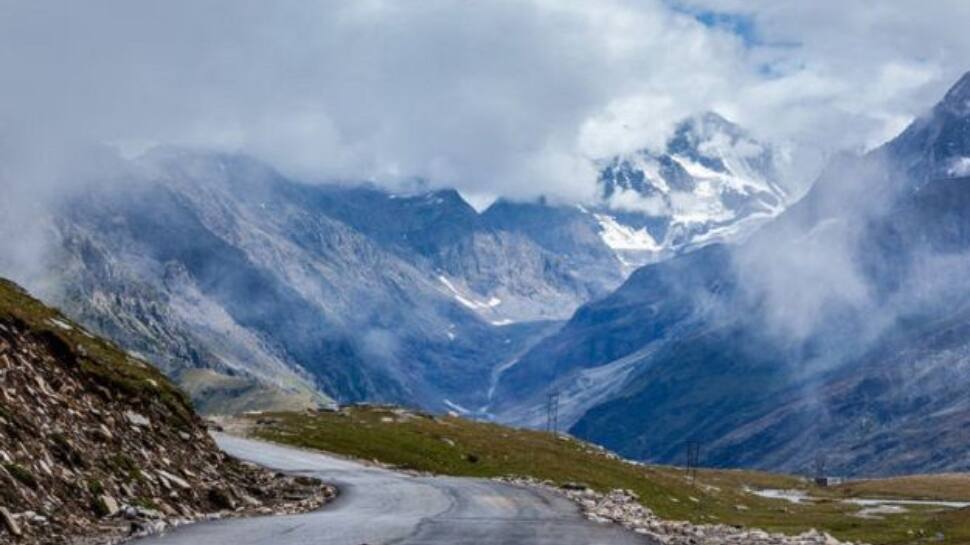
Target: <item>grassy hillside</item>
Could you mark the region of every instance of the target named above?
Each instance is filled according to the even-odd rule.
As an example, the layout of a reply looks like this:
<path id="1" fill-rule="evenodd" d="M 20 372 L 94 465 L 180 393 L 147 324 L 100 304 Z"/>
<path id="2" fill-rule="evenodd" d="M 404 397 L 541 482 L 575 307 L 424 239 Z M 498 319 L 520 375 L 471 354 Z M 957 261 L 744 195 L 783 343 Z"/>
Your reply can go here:
<path id="1" fill-rule="evenodd" d="M 632 465 L 586 443 L 546 433 L 515 429 L 451 417 L 439 418 L 391 408 L 355 407 L 317 414 L 275 413 L 247 417 L 252 435 L 272 441 L 396 465 L 405 468 L 458 476 L 489 477 L 508 475 L 528 475 L 561 483 L 580 482 L 599 490 L 628 487 L 639 494 L 644 504 L 665 518 L 741 525 L 795 534 L 813 527 L 828 532 L 841 539 L 883 544 L 933 542 L 942 534 L 944 543 L 970 543 L 970 510 L 945 510 L 935 507 L 908 507 L 904 513 L 862 518 L 862 507 L 840 501 L 848 497 L 888 497 L 970 501 L 970 477 L 956 475 L 859 482 L 824 490 L 796 477 L 747 471 L 702 470 L 692 482 L 679 467 Z M 820 500 L 798 504 L 755 496 L 748 489 L 798 489 Z"/>
<path id="2" fill-rule="evenodd" d="M 109 390 L 122 392 L 131 398 L 150 401 L 157 399 L 167 407 L 175 418 L 175 425 L 190 427 L 195 424 L 197 418 L 187 397 L 154 367 L 132 357 L 109 341 L 91 334 L 64 316 L 58 311 L 33 298 L 13 282 L 0 278 L 0 319 L 15 320 L 65 350 L 77 351 L 80 369 Z"/>

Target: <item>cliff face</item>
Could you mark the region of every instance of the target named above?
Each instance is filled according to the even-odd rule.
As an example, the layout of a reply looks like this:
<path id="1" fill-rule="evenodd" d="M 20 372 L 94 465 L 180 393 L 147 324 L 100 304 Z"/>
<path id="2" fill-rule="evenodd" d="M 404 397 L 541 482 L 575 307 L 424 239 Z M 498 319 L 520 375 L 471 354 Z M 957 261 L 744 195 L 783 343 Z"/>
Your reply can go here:
<path id="1" fill-rule="evenodd" d="M 156 530 L 178 520 L 191 520 L 214 514 L 285 511 L 320 506 L 331 491 L 319 484 L 275 475 L 233 460 L 219 450 L 182 393 L 156 370 L 96 337 L 35 300 L 13 284 L 0 280 L 0 543 L 64 543 L 91 536 L 105 537 Z M 283 504 L 281 499 L 295 495 L 304 499 Z"/>

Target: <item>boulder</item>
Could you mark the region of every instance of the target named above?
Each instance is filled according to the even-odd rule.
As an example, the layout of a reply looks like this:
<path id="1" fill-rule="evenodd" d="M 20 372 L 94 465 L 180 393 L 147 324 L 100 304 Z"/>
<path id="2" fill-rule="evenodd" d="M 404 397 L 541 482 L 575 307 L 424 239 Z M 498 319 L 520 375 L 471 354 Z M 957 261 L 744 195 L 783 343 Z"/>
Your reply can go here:
<path id="1" fill-rule="evenodd" d="M 95 501 L 94 507 L 96 514 L 100 517 L 108 517 L 120 512 L 120 507 L 116 499 L 112 496 L 105 494 L 100 494 Z"/>

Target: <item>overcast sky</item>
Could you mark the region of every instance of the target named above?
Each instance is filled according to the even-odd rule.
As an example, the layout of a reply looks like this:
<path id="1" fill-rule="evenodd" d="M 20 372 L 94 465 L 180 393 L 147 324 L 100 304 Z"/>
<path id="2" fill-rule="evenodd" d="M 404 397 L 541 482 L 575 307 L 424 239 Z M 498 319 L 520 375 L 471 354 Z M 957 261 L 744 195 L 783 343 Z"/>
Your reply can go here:
<path id="1" fill-rule="evenodd" d="M 970 1 L 868 1 L 689 0 L 677 1 L 560 0 L 504 1 L 448 0 L 246 1 L 242 0 L 84 1 L 0 0 L 0 153 L 45 156 L 60 148 L 84 142 L 111 143 L 130 153 L 157 143 L 200 146 L 253 153 L 291 175 L 310 180 L 368 179 L 392 186 L 416 177 L 467 193 L 529 198 L 542 193 L 580 199 L 593 193 L 594 172 L 588 159 L 661 144 L 677 118 L 713 108 L 766 139 L 791 144 L 796 151 L 813 153 L 870 147 L 886 139 L 935 102 L 970 65 Z"/>

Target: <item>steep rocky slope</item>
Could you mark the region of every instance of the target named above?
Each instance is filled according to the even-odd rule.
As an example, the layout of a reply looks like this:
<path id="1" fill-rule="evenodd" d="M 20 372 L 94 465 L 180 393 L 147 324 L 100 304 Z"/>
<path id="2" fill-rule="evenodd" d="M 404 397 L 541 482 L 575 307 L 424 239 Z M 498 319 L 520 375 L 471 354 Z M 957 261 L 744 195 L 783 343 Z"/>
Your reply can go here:
<path id="1" fill-rule="evenodd" d="M 101 540 L 157 529 L 178 520 L 188 521 L 208 515 L 253 514 L 310 509 L 321 505 L 333 492 L 319 483 L 275 475 L 230 459 L 217 448 L 186 399 L 161 373 L 91 334 L 57 312 L 39 303 L 13 284 L 0 279 L 0 543 L 65 543 L 96 536 Z"/>
<path id="2" fill-rule="evenodd" d="M 312 403 L 314 393 L 324 392 L 340 401 L 395 400 L 444 410 L 450 404 L 474 406 L 484 393 L 467 388 L 468 383 L 483 384 L 493 368 L 521 348 L 543 324 L 503 327 L 492 323 L 423 259 L 378 236 L 329 216 L 326 202 L 336 189 L 300 185 L 284 179 L 263 164 L 241 157 L 162 151 L 144 160 L 140 173 L 129 177 L 123 187 L 113 186 L 70 199 L 55 222 L 57 238 L 51 262 L 68 265 L 51 269 L 57 277 L 43 285 L 42 295 L 62 305 L 74 317 L 158 363 L 168 374 L 192 380 L 200 377 L 186 370 L 203 367 L 217 374 L 200 387 L 189 385 L 192 392 L 208 392 L 198 400 L 217 409 L 261 408 L 254 400 L 272 400 L 270 393 L 255 391 L 248 405 L 220 402 L 233 392 L 254 392 L 253 388 L 227 387 L 241 378 L 278 388 Z M 386 217 L 377 209 L 372 217 Z"/>
<path id="3" fill-rule="evenodd" d="M 500 201 L 479 215 L 455 190 L 394 194 L 371 187 L 316 186 L 310 187 L 293 184 L 286 190 L 290 195 L 310 204 L 311 208 L 352 228 L 381 248 L 426 274 L 438 290 L 487 322 L 501 324 L 513 322 L 565 319 L 579 305 L 616 287 L 623 279 L 620 263 L 593 228 L 582 242 L 559 208 L 542 205 L 517 204 Z M 528 219 L 520 215 L 500 213 L 507 207 L 530 210 L 534 215 Z M 529 219 L 544 222 L 542 232 L 527 228 Z M 589 274 L 594 267 L 598 274 Z"/>

